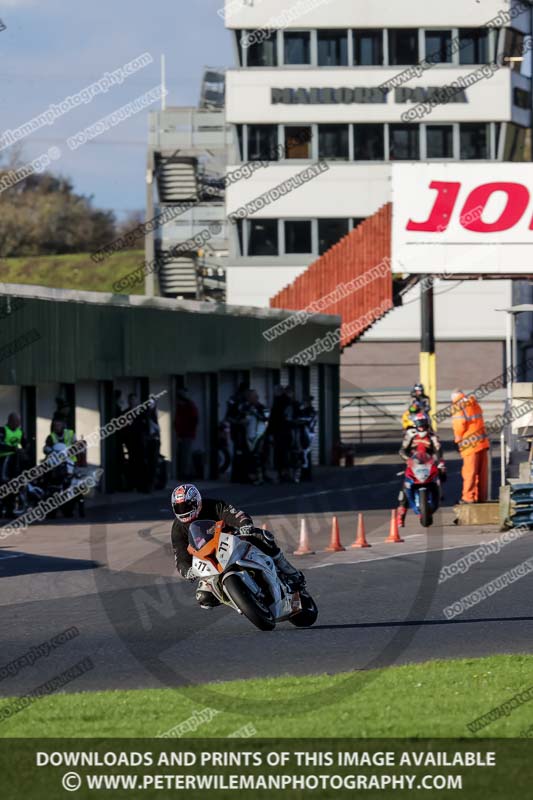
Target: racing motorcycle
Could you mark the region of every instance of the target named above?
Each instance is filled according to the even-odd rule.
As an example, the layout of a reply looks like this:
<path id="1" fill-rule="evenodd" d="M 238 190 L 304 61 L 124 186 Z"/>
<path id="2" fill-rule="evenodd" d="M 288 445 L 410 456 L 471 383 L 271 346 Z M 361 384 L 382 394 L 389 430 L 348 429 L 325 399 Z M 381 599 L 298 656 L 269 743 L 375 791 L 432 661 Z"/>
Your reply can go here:
<path id="1" fill-rule="evenodd" d="M 419 516 L 421 525 L 426 528 L 432 526 L 434 513 L 438 510 L 441 494 L 441 474 L 438 460 L 434 455 L 430 454 L 423 448 L 418 448 L 408 459 L 405 472 L 398 473 L 404 475 L 404 488 L 411 510 Z"/>
<path id="2" fill-rule="evenodd" d="M 190 525 L 188 550 L 193 558 L 192 569 L 195 575 L 206 583 L 217 599 L 223 604 L 229 606 L 245 617 L 260 630 L 267 631 L 273 630 L 278 622 L 287 621 L 298 627 L 308 627 L 314 624 L 318 615 L 317 607 L 305 588 L 293 589 L 280 579 L 273 560 L 250 541 L 224 529 L 224 523 L 208 520 L 197 520 Z"/>

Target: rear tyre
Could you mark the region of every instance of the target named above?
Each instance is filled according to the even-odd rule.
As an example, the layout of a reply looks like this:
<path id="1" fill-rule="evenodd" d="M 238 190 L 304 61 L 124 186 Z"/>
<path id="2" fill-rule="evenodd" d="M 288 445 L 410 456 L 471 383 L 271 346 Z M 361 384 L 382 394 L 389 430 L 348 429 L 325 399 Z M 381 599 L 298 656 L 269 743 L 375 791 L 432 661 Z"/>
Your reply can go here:
<path id="1" fill-rule="evenodd" d="M 433 521 L 432 514 L 428 499 L 427 490 L 421 489 L 419 494 L 420 512 L 420 522 L 422 526 L 426 528 L 431 526 Z"/>
<path id="2" fill-rule="evenodd" d="M 259 604 L 255 597 L 251 593 L 241 579 L 235 574 L 228 576 L 223 582 L 224 590 L 229 597 L 237 606 L 252 624 L 262 631 L 272 631 L 275 627 L 275 620 L 270 610 Z"/>
<path id="3" fill-rule="evenodd" d="M 290 623 L 297 627 L 309 627 L 314 624 L 318 616 L 318 609 L 312 597 L 306 592 L 301 592 L 300 597 L 302 604 L 302 610 L 288 619 Z"/>

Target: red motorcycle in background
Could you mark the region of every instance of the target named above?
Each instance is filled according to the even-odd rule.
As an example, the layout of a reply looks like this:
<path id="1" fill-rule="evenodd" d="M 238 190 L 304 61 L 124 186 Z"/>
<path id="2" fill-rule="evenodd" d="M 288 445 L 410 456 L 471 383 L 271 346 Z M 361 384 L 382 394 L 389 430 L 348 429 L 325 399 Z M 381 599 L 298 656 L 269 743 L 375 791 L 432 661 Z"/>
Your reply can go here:
<path id="1" fill-rule="evenodd" d="M 419 447 L 408 459 L 405 473 L 398 473 L 405 475 L 404 488 L 411 510 L 420 517 L 420 522 L 423 527 L 430 527 L 433 522 L 433 516 L 439 507 L 441 495 L 441 476 L 444 471 L 442 466 L 434 455 L 428 453 L 424 447 Z"/>

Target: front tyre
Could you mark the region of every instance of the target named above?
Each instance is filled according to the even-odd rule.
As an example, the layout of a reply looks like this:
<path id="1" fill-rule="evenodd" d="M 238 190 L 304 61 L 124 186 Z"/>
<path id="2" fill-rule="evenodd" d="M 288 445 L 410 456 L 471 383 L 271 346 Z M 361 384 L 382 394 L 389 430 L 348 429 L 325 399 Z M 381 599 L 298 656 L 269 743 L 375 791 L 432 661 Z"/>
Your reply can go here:
<path id="1" fill-rule="evenodd" d="M 224 591 L 233 602 L 238 607 L 251 623 L 261 630 L 266 631 L 272 631 L 275 627 L 275 620 L 270 610 L 258 602 L 244 583 L 235 573 L 227 577 L 223 583 Z"/>
<path id="2" fill-rule="evenodd" d="M 300 594 L 300 598 L 302 605 L 302 609 L 293 616 L 288 619 L 290 623 L 297 627 L 309 627 L 314 624 L 318 616 L 318 609 L 312 597 L 307 592 L 303 591 Z"/>
<path id="3" fill-rule="evenodd" d="M 426 528 L 431 526 L 433 521 L 432 515 L 432 511 L 430 507 L 428 495 L 426 489 L 420 489 L 419 495 L 420 513 L 420 522 L 422 526 Z"/>

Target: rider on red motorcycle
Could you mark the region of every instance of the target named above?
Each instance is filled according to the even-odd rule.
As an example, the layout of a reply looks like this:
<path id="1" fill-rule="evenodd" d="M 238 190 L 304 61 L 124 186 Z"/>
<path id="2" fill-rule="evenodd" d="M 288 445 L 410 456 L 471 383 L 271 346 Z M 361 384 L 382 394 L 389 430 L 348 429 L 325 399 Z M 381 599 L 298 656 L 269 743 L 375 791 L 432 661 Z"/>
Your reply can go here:
<path id="1" fill-rule="evenodd" d="M 414 427 L 406 430 L 399 453 L 400 457 L 406 462 L 419 448 L 424 450 L 430 455 L 434 455 L 438 460 L 438 468 L 441 476 L 441 480 L 445 480 L 445 465 L 442 459 L 442 446 L 439 438 L 430 428 L 429 418 L 425 412 L 419 412 L 413 419 Z M 408 504 L 408 500 L 404 488 L 404 483 L 402 479 L 402 486 L 399 494 L 397 516 L 399 526 L 404 527 Z"/>
<path id="2" fill-rule="evenodd" d="M 276 543 L 273 534 L 268 531 L 254 527 L 252 518 L 244 511 L 238 509 L 222 500 L 202 497 L 197 487 L 191 484 L 183 484 L 174 489 L 171 500 L 172 508 L 176 518 L 172 527 L 171 539 L 177 570 L 183 578 L 193 581 L 197 579 L 192 572 L 192 557 L 188 550 L 189 525 L 196 520 L 207 520 L 222 521 L 242 537 L 248 537 L 253 544 L 272 558 L 280 575 L 293 586 L 303 587 L 305 580 L 303 574 L 288 561 Z M 196 594 L 196 599 L 202 608 L 210 608 L 220 604 L 209 589 L 206 582 L 200 580 Z"/>

